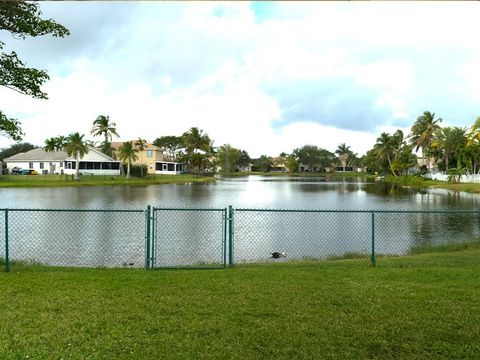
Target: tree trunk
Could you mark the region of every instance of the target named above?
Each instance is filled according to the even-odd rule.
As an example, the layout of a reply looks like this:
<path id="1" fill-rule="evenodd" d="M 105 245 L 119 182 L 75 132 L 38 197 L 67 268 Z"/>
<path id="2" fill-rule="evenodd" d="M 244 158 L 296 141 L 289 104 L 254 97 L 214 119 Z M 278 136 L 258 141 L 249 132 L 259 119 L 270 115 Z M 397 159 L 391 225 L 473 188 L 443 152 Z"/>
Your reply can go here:
<path id="1" fill-rule="evenodd" d="M 79 181 L 80 180 L 79 175 L 79 164 L 80 162 L 79 155 L 77 152 L 76 161 L 75 174 L 74 179 L 75 181 Z"/>
<path id="2" fill-rule="evenodd" d="M 390 169 L 394 177 L 397 177 L 397 173 L 396 175 L 395 171 L 393 171 L 392 167 L 392 163 L 389 155 L 387 153 L 388 164 L 389 162 Z"/>
<path id="3" fill-rule="evenodd" d="M 449 166 L 448 168 L 449 164 L 449 160 L 448 153 L 445 155 L 446 167 L 446 172 L 448 172 Z"/>
<path id="4" fill-rule="evenodd" d="M 129 179 L 130 179 L 130 162 L 128 162 L 127 165 L 127 174 L 126 178 Z"/>

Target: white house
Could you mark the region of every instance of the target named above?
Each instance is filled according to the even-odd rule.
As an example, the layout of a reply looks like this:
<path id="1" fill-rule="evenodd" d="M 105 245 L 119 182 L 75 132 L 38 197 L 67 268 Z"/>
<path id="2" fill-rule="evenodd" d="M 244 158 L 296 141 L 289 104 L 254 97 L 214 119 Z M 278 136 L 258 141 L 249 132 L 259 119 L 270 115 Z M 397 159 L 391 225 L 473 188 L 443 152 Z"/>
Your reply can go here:
<path id="1" fill-rule="evenodd" d="M 5 159 L 4 160 L 10 173 L 13 168 L 36 170 L 39 174 L 74 174 L 76 165 L 75 161 L 75 157 L 69 157 L 67 153 L 63 151 L 57 151 L 47 152 L 41 148 L 37 148 L 26 152 L 17 154 Z M 120 175 L 120 162 L 116 161 L 90 146 L 89 151 L 80 161 L 79 167 L 82 174 L 107 175 Z"/>

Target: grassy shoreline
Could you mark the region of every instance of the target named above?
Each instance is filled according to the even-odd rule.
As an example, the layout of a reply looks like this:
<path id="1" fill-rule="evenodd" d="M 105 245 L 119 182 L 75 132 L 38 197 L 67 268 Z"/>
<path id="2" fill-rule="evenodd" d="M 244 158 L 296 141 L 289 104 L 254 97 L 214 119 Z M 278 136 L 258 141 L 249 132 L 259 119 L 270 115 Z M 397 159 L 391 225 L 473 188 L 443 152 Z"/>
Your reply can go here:
<path id="1" fill-rule="evenodd" d="M 85 269 L 26 266 L 13 267 L 11 273 L 0 273 L 0 301 L 4 326 L 0 327 L 2 359 L 186 359 L 190 358 L 227 359 L 391 359 L 395 358 L 428 359 L 476 358 L 480 352 L 480 323 L 478 251 L 459 251 L 450 253 L 420 255 L 398 258 L 383 258 L 376 268 L 369 268 L 364 259 L 335 261 L 246 265 L 220 271 L 190 270 Z"/>
<path id="2" fill-rule="evenodd" d="M 82 175 L 80 181 L 73 181 L 71 177 L 56 175 L 0 175 L 0 188 L 17 188 L 40 187 L 67 187 L 90 186 L 104 186 L 125 185 L 140 186 L 164 184 L 179 184 L 212 182 L 217 179 L 213 177 L 199 177 L 188 174 L 182 174 L 180 175 L 159 175 L 142 178 L 134 178 L 128 179 L 124 176 L 104 176 L 100 175 L 96 176 L 86 175 Z"/>

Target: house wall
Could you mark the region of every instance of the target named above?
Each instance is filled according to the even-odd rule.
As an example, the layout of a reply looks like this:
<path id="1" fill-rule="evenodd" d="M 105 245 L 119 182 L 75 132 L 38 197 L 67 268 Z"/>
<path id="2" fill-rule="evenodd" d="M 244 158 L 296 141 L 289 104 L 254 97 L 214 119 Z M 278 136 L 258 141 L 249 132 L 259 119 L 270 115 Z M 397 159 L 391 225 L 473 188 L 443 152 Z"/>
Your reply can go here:
<path id="1" fill-rule="evenodd" d="M 147 173 L 150 174 L 155 174 L 156 172 L 155 167 L 155 163 L 158 161 L 162 161 L 163 159 L 163 155 L 162 151 L 158 150 L 150 149 L 146 149 L 138 153 L 138 158 L 135 162 L 135 164 L 139 165 L 143 164 L 147 166 Z M 151 157 L 148 156 L 149 152 L 150 150 L 151 152 Z"/>
<path id="2" fill-rule="evenodd" d="M 160 174 L 177 175 L 183 173 L 183 164 L 174 162 L 161 161 L 157 161 L 155 165 L 155 174 Z M 169 164 L 171 168 L 173 164 L 175 170 L 169 169 L 171 170 L 168 170 L 168 166 Z M 167 165 L 167 169 L 163 169 L 165 168 L 164 164 L 166 164 Z"/>
<path id="3" fill-rule="evenodd" d="M 63 169 L 63 162 L 59 162 L 57 161 L 53 162 L 45 161 L 36 161 L 24 162 L 10 161 L 6 163 L 8 169 L 10 173 L 14 167 L 22 169 L 32 169 L 36 171 L 40 174 L 60 174 Z M 33 167 L 30 167 L 30 163 L 32 163 Z M 43 169 L 41 168 L 41 164 L 43 164 Z"/>

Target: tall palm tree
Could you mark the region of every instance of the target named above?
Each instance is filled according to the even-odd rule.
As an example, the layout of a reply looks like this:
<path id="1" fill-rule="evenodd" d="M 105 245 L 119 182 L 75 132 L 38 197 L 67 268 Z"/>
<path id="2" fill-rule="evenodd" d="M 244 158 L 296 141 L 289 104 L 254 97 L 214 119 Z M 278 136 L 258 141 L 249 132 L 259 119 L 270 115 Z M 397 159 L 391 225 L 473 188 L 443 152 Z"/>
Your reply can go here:
<path id="1" fill-rule="evenodd" d="M 388 161 L 390 171 L 392 171 L 393 175 L 396 176 L 395 172 L 392 169 L 392 159 L 395 154 L 396 149 L 395 144 L 395 139 L 389 134 L 384 132 L 376 139 L 376 143 L 374 146 L 375 153 L 378 158 L 382 161 Z"/>
<path id="2" fill-rule="evenodd" d="M 466 135 L 467 129 L 459 127 L 446 127 L 441 129 L 438 133 L 438 146 L 442 147 L 444 151 L 444 156 L 446 167 L 446 171 L 450 170 L 449 169 L 449 164 L 450 156 L 454 156 L 457 161 L 457 168 L 461 168 L 462 155 L 465 150 L 467 143 L 467 139 Z"/>
<path id="3" fill-rule="evenodd" d="M 119 147 L 118 151 L 118 155 L 119 159 L 127 164 L 127 179 L 130 179 L 130 172 L 131 164 L 135 161 L 137 160 L 137 156 L 138 150 L 133 144 L 133 142 L 129 141 L 131 142 L 125 142 Z"/>
<path id="4" fill-rule="evenodd" d="M 474 143 L 480 143 L 480 116 L 479 116 L 474 123 L 470 128 L 467 133 L 468 145 L 470 145 Z"/>
<path id="5" fill-rule="evenodd" d="M 63 145 L 63 149 L 67 152 L 68 156 L 75 156 L 76 163 L 74 180 L 79 181 L 79 167 L 80 161 L 89 150 L 89 142 L 83 139 L 85 135 L 81 135 L 77 132 L 71 134 L 66 137 Z"/>
<path id="6" fill-rule="evenodd" d="M 146 149 L 148 144 L 146 140 L 139 137 L 136 141 L 135 144 L 136 150 L 137 148 L 140 153 Z M 141 177 L 143 178 L 143 164 L 140 164 Z"/>
<path id="7" fill-rule="evenodd" d="M 348 158 L 352 155 L 352 151 L 350 150 L 350 146 L 348 146 L 344 143 L 341 143 L 335 152 L 340 160 L 342 164 L 343 170 L 344 173 L 347 163 Z"/>
<path id="8" fill-rule="evenodd" d="M 439 122 L 440 124 L 443 120 L 440 118 L 435 119 L 435 114 L 428 111 L 424 111 L 422 115 L 420 115 L 411 127 L 410 136 L 411 145 L 415 146 L 415 151 L 418 151 L 419 148 L 422 148 L 422 157 L 425 158 L 425 152 L 426 148 L 430 147 L 435 135 L 440 128 Z"/>
<path id="9" fill-rule="evenodd" d="M 117 132 L 116 125 L 114 122 L 110 122 L 109 117 L 104 115 L 99 115 L 93 123 L 93 127 L 90 133 L 94 136 L 104 136 L 104 141 L 101 147 L 101 151 L 108 156 L 112 156 L 112 150 L 111 146 L 112 136 L 114 135 L 118 138 L 119 136 Z"/>
<path id="10" fill-rule="evenodd" d="M 43 150 L 50 152 L 63 150 L 66 139 L 65 136 L 59 136 L 55 137 L 52 137 L 45 140 Z"/>

